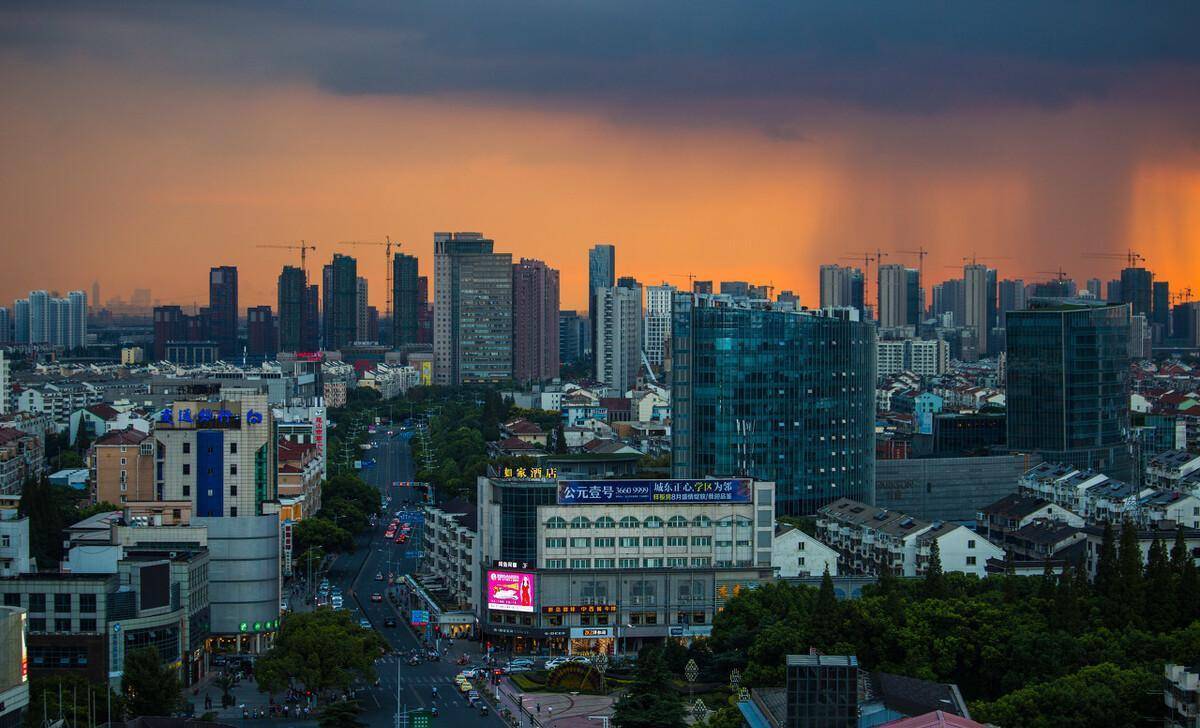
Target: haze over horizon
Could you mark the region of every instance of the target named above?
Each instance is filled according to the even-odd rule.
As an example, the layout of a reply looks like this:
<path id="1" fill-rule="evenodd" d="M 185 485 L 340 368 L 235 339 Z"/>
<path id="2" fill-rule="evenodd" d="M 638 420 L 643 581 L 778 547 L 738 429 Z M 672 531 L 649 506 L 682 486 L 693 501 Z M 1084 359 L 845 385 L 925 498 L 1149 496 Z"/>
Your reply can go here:
<path id="1" fill-rule="evenodd" d="M 618 273 L 684 286 L 688 279 L 747 280 L 793 290 L 810 306 L 817 300 L 817 266 L 863 250 L 927 249 L 926 290 L 975 253 L 1006 278 L 1045 279 L 1060 266 L 1075 280 L 1117 278 L 1122 260 L 1084 258 L 1089 253 L 1141 252 L 1158 277 L 1200 295 L 1200 47 L 1193 41 L 1200 5 L 1168 2 L 1148 8 L 1100 4 L 1084 18 L 1063 7 L 896 6 L 881 2 L 833 9 L 772 2 L 751 13 L 719 4 L 496 5 L 483 10 L 437 3 L 354 2 L 288 13 L 267 2 L 234 6 L 77 3 L 50 10 L 20 1 L 0 9 L 0 74 L 7 92 L 6 114 L 0 117 L 0 234 L 7 256 L 0 270 L 0 303 L 25 295 L 30 288 L 89 289 L 97 270 L 104 299 L 146 286 L 165 302 L 205 301 L 208 266 L 238 265 L 242 307 L 274 301 L 278 269 L 298 261 L 292 252 L 253 246 L 315 240 L 309 274 L 338 251 L 356 256 L 381 311 L 385 295 L 382 250 L 334 246 L 339 240 L 400 240 L 431 274 L 434 230 L 479 230 L 515 257 L 539 258 L 562 271 L 562 308 L 585 308 L 586 250 L 597 241 L 617 244 Z M 916 257 L 893 252 L 885 261 L 917 265 Z"/>

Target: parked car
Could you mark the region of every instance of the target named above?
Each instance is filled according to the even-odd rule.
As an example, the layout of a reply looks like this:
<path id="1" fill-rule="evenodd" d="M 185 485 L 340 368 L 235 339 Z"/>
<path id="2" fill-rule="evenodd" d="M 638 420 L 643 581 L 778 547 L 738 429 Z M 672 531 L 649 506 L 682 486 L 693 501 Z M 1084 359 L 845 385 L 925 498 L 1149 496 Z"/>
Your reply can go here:
<path id="1" fill-rule="evenodd" d="M 547 661 L 544 668 L 548 671 L 552 670 L 562 665 L 567 663 L 568 659 L 561 657 L 555 657 Z"/>
<path id="2" fill-rule="evenodd" d="M 364 618 L 360 618 L 359 622 L 359 626 L 365 629 L 372 629 L 372 624 L 368 619 Z"/>

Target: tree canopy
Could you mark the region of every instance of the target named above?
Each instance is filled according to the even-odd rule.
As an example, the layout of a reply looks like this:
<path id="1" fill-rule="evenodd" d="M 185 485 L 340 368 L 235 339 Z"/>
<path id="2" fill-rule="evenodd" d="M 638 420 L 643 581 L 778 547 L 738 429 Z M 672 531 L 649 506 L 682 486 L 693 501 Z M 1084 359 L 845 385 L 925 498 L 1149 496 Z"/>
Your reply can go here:
<path id="1" fill-rule="evenodd" d="M 957 683 L 975 711 L 1002 725 L 1030 725 L 1008 717 L 1035 702 L 1050 725 L 1120 725 L 1129 712 L 1108 711 L 1109 722 L 1088 722 L 1094 711 L 1076 712 L 1078 701 L 1062 702 L 1053 697 L 1085 683 L 1093 684 L 1089 691 L 1076 691 L 1103 704 L 1132 700 L 1132 712 L 1148 715 L 1144 698 L 1132 698 L 1148 676 L 1160 675 L 1164 661 L 1191 662 L 1200 651 L 1200 604 L 1194 596 L 1197 587 L 1196 570 L 1191 558 L 1174 548 L 1176 559 L 1165 556 L 1166 543 L 1151 547 L 1150 564 L 1135 569 L 1128 555 L 1138 548 L 1136 540 L 1122 545 L 1114 532 L 1105 580 L 1090 584 L 1080 567 L 1036 576 L 996 575 L 983 579 L 956 573 L 941 573 L 932 589 L 928 579 L 882 579 L 858 600 L 830 601 L 828 583 L 819 589 L 779 582 L 740 592 L 716 617 L 710 644 L 719 673 L 739 667 L 747 687 L 784 685 L 784 656 L 815 648 L 827 654 L 855 654 L 863 667 L 931 680 Z M 1117 597 L 1135 601 L 1115 617 L 1109 609 Z M 1078 721 L 1072 714 L 1090 716 Z"/>
<path id="2" fill-rule="evenodd" d="M 680 695 L 670 687 L 672 677 L 661 648 L 647 648 L 640 653 L 633 683 L 617 702 L 614 709 L 613 724 L 618 728 L 681 728 L 685 727 L 683 702 Z"/>
<path id="3" fill-rule="evenodd" d="M 333 689 L 349 690 L 356 678 L 374 682 L 375 678 L 374 662 L 386 649 L 386 643 L 376 631 L 362 628 L 351 619 L 348 612 L 324 609 L 311 612 L 290 614 L 285 618 L 274 646 L 256 664 L 256 677 L 260 690 L 275 693 L 290 687 L 299 687 L 317 692 Z"/>
<path id="4" fill-rule="evenodd" d="M 182 702 L 181 686 L 176 669 L 162 664 L 157 648 L 147 647 L 130 651 L 126 654 L 122 679 L 122 691 L 125 697 L 127 714 L 131 717 L 152 716 L 169 716 L 178 710 Z"/>

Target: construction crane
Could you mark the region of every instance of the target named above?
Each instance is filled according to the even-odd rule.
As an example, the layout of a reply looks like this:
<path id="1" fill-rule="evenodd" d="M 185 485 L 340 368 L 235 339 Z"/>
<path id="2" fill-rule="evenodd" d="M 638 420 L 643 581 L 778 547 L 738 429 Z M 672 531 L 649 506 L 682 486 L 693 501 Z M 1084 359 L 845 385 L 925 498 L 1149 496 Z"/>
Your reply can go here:
<path id="1" fill-rule="evenodd" d="M 924 280 L 923 273 L 923 264 L 924 258 L 930 253 L 921 246 L 919 246 L 917 250 L 902 250 L 896 251 L 896 253 L 917 255 L 919 260 L 918 265 L 919 271 L 922 281 Z"/>
<path id="2" fill-rule="evenodd" d="M 1182 303 L 1191 302 L 1193 291 L 1189 286 L 1183 289 L 1178 291 L 1171 295 L 1172 303 Z"/>
<path id="3" fill-rule="evenodd" d="M 373 241 L 340 241 L 337 245 L 362 245 L 385 246 L 385 252 L 386 298 L 386 314 L 389 320 L 393 318 L 393 299 L 392 266 L 391 251 L 393 244 L 398 248 L 402 245 L 398 242 L 391 241 L 389 236 L 385 236 L 385 242 Z"/>
<path id="4" fill-rule="evenodd" d="M 697 276 L 691 273 L 670 273 L 668 274 L 662 274 L 663 277 L 686 277 L 689 282 L 688 287 L 690 291 L 693 287 L 694 281 Z"/>
<path id="5" fill-rule="evenodd" d="M 301 239 L 298 244 L 262 244 L 255 246 L 259 248 L 269 248 L 299 250 L 300 252 L 301 268 L 304 272 L 307 280 L 306 261 L 306 252 L 309 250 L 316 250 L 316 246 Z"/>
<path id="6" fill-rule="evenodd" d="M 858 253 L 852 253 L 845 256 L 841 256 L 841 260 L 852 260 L 857 261 L 861 260 L 863 264 L 863 284 L 864 288 L 863 295 L 864 308 L 869 306 L 870 297 L 869 292 L 870 264 L 874 262 L 878 263 L 887 254 L 877 249 L 875 257 L 871 255 L 870 252 Z"/>
<path id="7" fill-rule="evenodd" d="M 1136 267 L 1138 262 L 1145 262 L 1147 259 L 1139 253 L 1128 248 L 1125 254 L 1114 253 L 1096 253 L 1086 254 L 1084 258 L 1095 259 L 1125 260 L 1128 267 L 1132 268 Z"/>
<path id="8" fill-rule="evenodd" d="M 1059 283 L 1060 283 L 1068 279 L 1068 274 L 1062 270 L 1061 265 L 1057 271 L 1039 271 L 1035 274 L 1042 275 L 1049 275 L 1054 276 Z"/>

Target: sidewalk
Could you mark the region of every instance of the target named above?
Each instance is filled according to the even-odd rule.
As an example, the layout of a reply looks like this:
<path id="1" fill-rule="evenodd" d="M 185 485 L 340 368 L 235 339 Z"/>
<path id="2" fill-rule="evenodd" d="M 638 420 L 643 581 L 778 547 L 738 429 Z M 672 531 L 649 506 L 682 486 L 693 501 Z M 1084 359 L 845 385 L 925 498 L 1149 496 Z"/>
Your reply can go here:
<path id="1" fill-rule="evenodd" d="M 500 685 L 501 705 L 509 708 L 520 720 L 518 725 L 545 728 L 579 728 L 598 725 L 597 721 L 591 720 L 591 716 L 612 716 L 615 698 L 612 694 L 604 696 L 549 692 L 524 693 L 508 678 L 504 678 Z"/>

